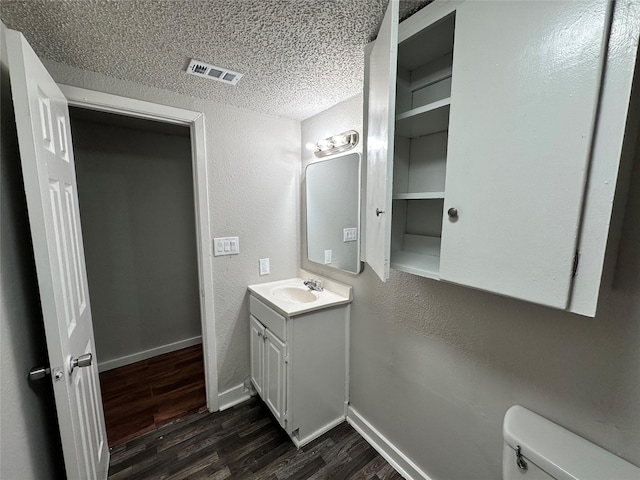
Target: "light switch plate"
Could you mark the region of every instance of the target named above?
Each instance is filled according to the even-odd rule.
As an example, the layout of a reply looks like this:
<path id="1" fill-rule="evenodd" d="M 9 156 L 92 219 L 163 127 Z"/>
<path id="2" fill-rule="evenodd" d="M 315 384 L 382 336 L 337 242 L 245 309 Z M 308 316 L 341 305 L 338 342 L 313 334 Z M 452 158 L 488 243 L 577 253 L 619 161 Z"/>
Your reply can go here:
<path id="1" fill-rule="evenodd" d="M 264 275 L 268 275 L 270 272 L 270 262 L 269 258 L 259 259 L 259 273 L 261 276 Z"/>
<path id="2" fill-rule="evenodd" d="M 239 237 L 219 237 L 213 239 L 214 256 L 233 255 L 239 254 Z"/>
<path id="3" fill-rule="evenodd" d="M 343 242 L 347 242 L 356 241 L 358 240 L 358 229 L 359 228 L 356 227 L 352 228 L 344 228 L 343 231 Z"/>
<path id="4" fill-rule="evenodd" d="M 324 253 L 324 264 L 331 264 L 332 262 L 332 250 L 325 250 Z"/>

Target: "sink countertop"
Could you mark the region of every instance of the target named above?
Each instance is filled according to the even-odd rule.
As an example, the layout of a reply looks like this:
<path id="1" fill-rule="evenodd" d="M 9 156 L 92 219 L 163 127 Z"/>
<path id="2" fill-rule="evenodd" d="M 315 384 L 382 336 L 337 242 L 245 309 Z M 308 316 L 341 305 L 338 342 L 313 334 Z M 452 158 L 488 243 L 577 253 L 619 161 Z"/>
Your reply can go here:
<path id="1" fill-rule="evenodd" d="M 252 285 L 248 286 L 248 290 L 255 296 L 281 314 L 287 317 L 291 317 L 318 310 L 339 305 L 351 303 L 352 300 L 351 287 L 300 269 L 299 274 L 301 278 L 292 278 L 284 280 Z M 272 293 L 275 288 L 282 287 L 295 287 L 307 289 L 303 282 L 309 278 L 319 279 L 323 282 L 324 288 L 322 292 L 316 292 L 319 298 L 314 301 L 304 303 L 290 302 L 277 297 Z"/>

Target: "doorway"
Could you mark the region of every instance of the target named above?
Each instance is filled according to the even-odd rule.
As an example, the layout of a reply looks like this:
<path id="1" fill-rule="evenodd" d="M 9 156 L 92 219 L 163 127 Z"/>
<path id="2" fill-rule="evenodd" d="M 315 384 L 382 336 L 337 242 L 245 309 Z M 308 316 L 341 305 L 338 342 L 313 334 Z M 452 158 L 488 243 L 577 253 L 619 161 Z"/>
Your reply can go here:
<path id="1" fill-rule="evenodd" d="M 111 446 L 151 430 L 178 417 L 204 409 L 205 399 L 201 316 L 199 300 L 198 267 L 190 129 L 186 126 L 75 107 L 70 108 L 80 212 L 95 337 L 108 439 Z"/>
<path id="2" fill-rule="evenodd" d="M 211 412 L 218 411 L 220 402 L 218 390 L 218 382 L 216 332 L 213 295 L 213 269 L 211 260 L 213 255 L 210 239 L 210 221 L 204 114 L 200 112 L 129 98 L 62 84 L 57 85 L 71 107 L 78 107 L 103 112 L 117 113 L 130 117 L 154 120 L 160 122 L 187 126 L 190 131 L 197 238 L 197 245 L 202 335 L 202 347 L 204 359 L 206 397 L 207 409 Z"/>

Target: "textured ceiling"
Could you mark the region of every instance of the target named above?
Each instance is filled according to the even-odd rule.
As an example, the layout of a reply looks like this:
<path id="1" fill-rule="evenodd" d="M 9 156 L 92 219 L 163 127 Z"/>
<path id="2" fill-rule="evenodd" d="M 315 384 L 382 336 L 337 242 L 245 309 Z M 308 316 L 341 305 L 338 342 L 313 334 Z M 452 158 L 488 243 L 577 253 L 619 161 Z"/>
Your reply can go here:
<path id="1" fill-rule="evenodd" d="M 361 91 L 363 75 L 363 46 L 376 37 L 388 0 L 30 0 L 26 1 L 0 0 L 0 16 L 7 26 L 22 32 L 39 56 L 78 68 L 198 98 L 207 99 L 264 113 L 301 120 L 309 117 Z M 190 57 L 245 74 L 236 87 L 185 74 Z M 429 0 L 407 0 L 401 2 L 401 18 L 427 4 Z"/>

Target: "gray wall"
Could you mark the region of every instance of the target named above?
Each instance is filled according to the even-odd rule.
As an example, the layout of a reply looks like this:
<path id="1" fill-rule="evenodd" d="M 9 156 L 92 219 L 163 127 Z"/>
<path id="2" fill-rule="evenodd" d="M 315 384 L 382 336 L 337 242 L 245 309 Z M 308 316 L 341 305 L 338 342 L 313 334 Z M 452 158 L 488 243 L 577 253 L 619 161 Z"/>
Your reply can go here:
<path id="1" fill-rule="evenodd" d="M 591 319 L 508 298 L 394 271 L 386 285 L 367 267 L 357 278 L 302 260 L 302 267 L 352 285 L 354 298 L 351 311 L 351 405 L 433 479 L 501 479 L 502 418 L 512 404 L 521 404 L 640 466 L 640 248 L 640 154 L 635 163 L 613 286 L 604 289 L 599 315 Z M 302 144 L 316 140 L 317 132 L 333 128 L 334 119 L 355 125 L 361 132 L 362 112 L 349 100 L 302 123 Z M 303 151 L 303 165 L 309 161 L 312 153 Z"/>
<path id="2" fill-rule="evenodd" d="M 26 378 L 30 367 L 48 364 L 31 241 L 11 97 L 5 38 L 5 26 L 0 22 L 1 69 L 0 190 L 0 363 L 0 442 L 2 450 L 0 456 L 0 478 L 8 480 L 21 480 L 59 478 L 64 475 L 64 467 L 59 461 L 61 454 L 51 383 L 46 379 L 31 385 Z"/>
<path id="3" fill-rule="evenodd" d="M 201 326 L 191 149 L 189 130 L 185 126 L 177 132 L 156 130 L 146 124 L 123 127 L 110 124 L 116 116 L 103 114 L 86 120 L 75 108 L 72 112 L 72 130 L 82 228 L 97 354 L 100 364 L 195 337 L 202 334 Z"/>

